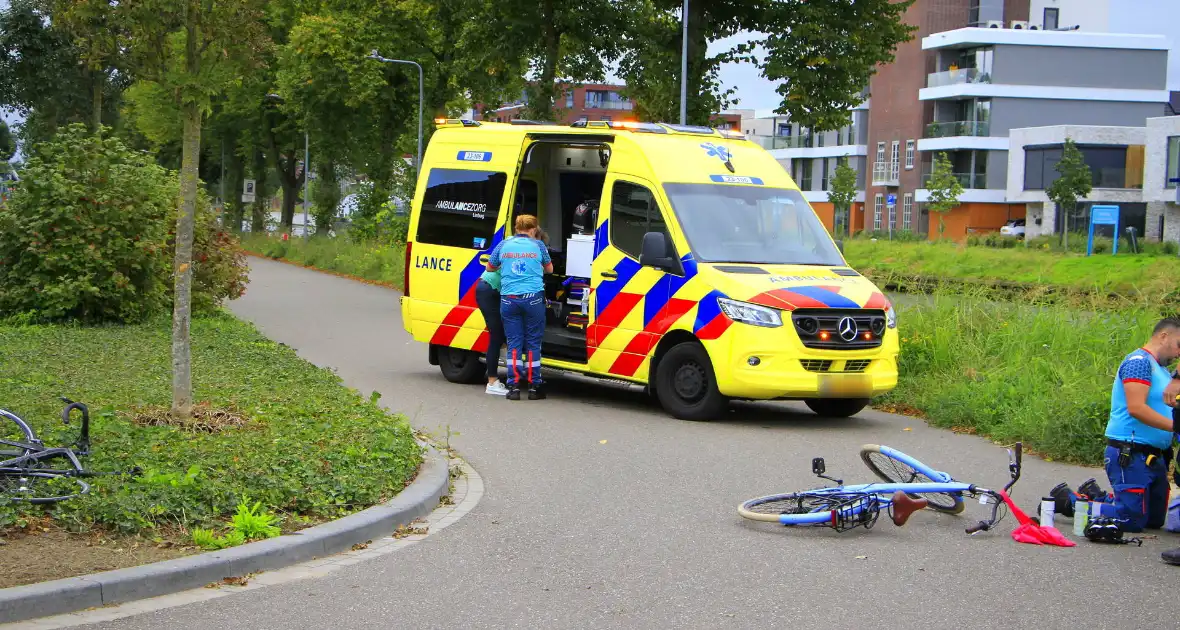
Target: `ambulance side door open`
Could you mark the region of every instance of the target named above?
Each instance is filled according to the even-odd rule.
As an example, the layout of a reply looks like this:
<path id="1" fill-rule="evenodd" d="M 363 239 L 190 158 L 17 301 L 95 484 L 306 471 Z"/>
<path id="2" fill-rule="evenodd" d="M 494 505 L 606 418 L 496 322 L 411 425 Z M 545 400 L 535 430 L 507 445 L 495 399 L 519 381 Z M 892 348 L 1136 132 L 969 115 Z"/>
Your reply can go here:
<path id="1" fill-rule="evenodd" d="M 647 356 L 659 340 L 670 294 L 669 268 L 681 273 L 654 185 L 640 178 L 627 175 L 609 174 L 606 180 L 595 240 L 596 255 L 592 267 L 593 319 L 587 339 L 591 354 L 589 365 L 591 371 L 642 381 L 647 379 Z M 646 240 L 650 254 L 661 240 L 666 244 L 665 256 L 641 266 L 640 261 Z"/>

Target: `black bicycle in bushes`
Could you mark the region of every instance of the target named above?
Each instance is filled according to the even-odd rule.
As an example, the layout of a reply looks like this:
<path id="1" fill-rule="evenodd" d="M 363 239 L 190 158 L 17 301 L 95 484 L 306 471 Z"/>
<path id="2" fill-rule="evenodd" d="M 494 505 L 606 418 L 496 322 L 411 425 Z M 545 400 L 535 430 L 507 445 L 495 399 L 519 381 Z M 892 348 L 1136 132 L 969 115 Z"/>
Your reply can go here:
<path id="1" fill-rule="evenodd" d="M 0 409 L 0 499 L 38 504 L 53 503 L 86 494 L 91 488 L 82 478 L 116 473 L 100 473 L 86 470 L 80 459 L 90 455 L 90 420 L 88 406 L 62 397 L 66 405 L 62 412 L 63 422 L 69 425 L 73 411 L 80 412 L 82 421 L 79 438 L 74 444 L 62 447 L 47 447 L 38 437 L 30 425 L 17 415 L 5 409 Z M 132 469 L 131 474 L 139 473 L 138 469 Z"/>

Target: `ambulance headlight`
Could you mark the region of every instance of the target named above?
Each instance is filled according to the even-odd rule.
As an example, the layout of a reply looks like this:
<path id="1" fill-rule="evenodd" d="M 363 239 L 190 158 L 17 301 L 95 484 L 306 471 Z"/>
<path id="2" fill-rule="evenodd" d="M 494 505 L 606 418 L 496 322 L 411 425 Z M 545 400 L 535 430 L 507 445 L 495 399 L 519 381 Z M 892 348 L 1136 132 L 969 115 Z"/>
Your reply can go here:
<path id="1" fill-rule="evenodd" d="M 718 303 L 723 313 L 734 321 L 762 327 L 782 327 L 781 310 L 725 298 L 718 298 Z"/>
<path id="2" fill-rule="evenodd" d="M 897 314 L 896 309 L 891 303 L 887 303 L 885 312 L 886 316 L 886 324 L 889 329 L 895 329 L 897 326 Z"/>

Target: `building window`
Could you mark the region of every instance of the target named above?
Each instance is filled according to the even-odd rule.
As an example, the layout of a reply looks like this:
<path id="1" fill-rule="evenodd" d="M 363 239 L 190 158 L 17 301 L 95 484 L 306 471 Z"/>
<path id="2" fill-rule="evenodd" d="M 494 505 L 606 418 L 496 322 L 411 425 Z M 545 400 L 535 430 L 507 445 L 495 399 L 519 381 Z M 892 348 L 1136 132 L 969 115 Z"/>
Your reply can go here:
<path id="1" fill-rule="evenodd" d="M 856 124 L 855 117 L 847 128 L 847 145 L 856 145 Z"/>
<path id="2" fill-rule="evenodd" d="M 812 159 L 803 159 L 801 162 L 801 177 L 799 182 L 800 190 L 807 191 L 811 190 L 813 161 Z"/>
<path id="3" fill-rule="evenodd" d="M 423 243 L 480 250 L 489 248 L 499 220 L 499 212 L 507 181 L 507 174 L 502 172 L 436 169 L 430 171 L 423 199 L 416 240 Z"/>
<path id="4" fill-rule="evenodd" d="M 1107 145 L 1078 145 L 1084 161 L 1090 167 L 1093 188 L 1118 189 L 1141 189 L 1143 185 L 1144 145 L 1117 146 Z M 1062 155 L 1062 145 L 1025 148 L 1025 161 L 1024 190 L 1045 190 L 1058 178 L 1057 165 Z"/>
<path id="5" fill-rule="evenodd" d="M 573 90 L 571 90 L 566 93 L 566 100 L 565 107 L 568 109 L 572 109 L 574 106 L 574 100 L 575 96 Z"/>
<path id="6" fill-rule="evenodd" d="M 1167 159 L 1165 187 L 1170 188 L 1176 188 L 1180 179 L 1180 136 L 1173 136 L 1168 138 L 1167 145 Z"/>
<path id="7" fill-rule="evenodd" d="M 894 140 L 891 145 L 891 155 L 890 160 L 893 170 L 897 169 L 899 163 L 900 153 L 900 141 Z"/>
<path id="8" fill-rule="evenodd" d="M 612 116 L 606 115 L 600 117 L 600 120 L 604 122 L 608 122 L 608 123 L 612 121 Z"/>
<path id="9" fill-rule="evenodd" d="M 829 191 L 829 158 L 823 158 L 822 163 L 821 190 L 825 191 Z"/>
<path id="10" fill-rule="evenodd" d="M 836 146 L 844 146 L 844 128 L 842 128 L 837 130 L 835 134 L 836 142 Z"/>
<path id="11" fill-rule="evenodd" d="M 913 193 L 906 193 L 903 197 L 902 230 L 907 231 L 911 229 L 913 205 Z"/>
<path id="12" fill-rule="evenodd" d="M 874 198 L 873 229 L 874 232 L 880 232 L 882 225 L 882 211 L 884 200 L 883 194 L 877 193 Z"/>
<path id="13" fill-rule="evenodd" d="M 885 142 L 877 142 L 876 158 L 875 162 L 881 163 L 885 161 Z"/>
<path id="14" fill-rule="evenodd" d="M 1042 30 L 1053 30 L 1058 28 L 1059 24 L 1059 8 L 1044 8 L 1043 17 Z"/>
<path id="15" fill-rule="evenodd" d="M 816 137 L 816 147 L 825 147 L 825 132 L 819 132 Z"/>
<path id="16" fill-rule="evenodd" d="M 906 140 L 905 159 L 905 166 L 906 170 L 911 170 L 914 168 L 915 152 L 915 140 Z"/>

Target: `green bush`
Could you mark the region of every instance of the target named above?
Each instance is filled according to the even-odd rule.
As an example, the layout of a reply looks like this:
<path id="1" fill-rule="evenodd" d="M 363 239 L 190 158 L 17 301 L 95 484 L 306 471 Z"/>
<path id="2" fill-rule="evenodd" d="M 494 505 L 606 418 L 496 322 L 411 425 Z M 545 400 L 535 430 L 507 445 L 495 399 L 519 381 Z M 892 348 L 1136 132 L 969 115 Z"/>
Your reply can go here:
<path id="1" fill-rule="evenodd" d="M 168 309 L 173 289 L 174 234 L 179 174 L 156 165 L 147 155 L 130 149 L 115 138 L 90 134 L 83 125 L 73 125 L 60 131 L 54 139 L 36 147 L 7 206 L 0 206 L 0 313 L 30 321 L 74 320 L 85 323 L 141 321 Z M 202 190 L 198 197 L 193 266 L 193 309 L 202 313 L 242 294 L 247 280 L 245 260 L 237 240 L 218 226 L 207 196 Z"/>
<path id="2" fill-rule="evenodd" d="M 114 138 L 92 135 L 81 125 L 71 125 L 50 141 L 37 147 L 21 174 L 21 181 L 6 206 L 0 206 L 0 314 L 24 314 L 39 320 L 74 319 L 85 322 L 141 320 L 166 308 L 171 256 L 167 247 L 168 223 L 176 205 L 178 178 L 156 164 L 145 154 L 133 151 Z"/>
<path id="3" fill-rule="evenodd" d="M 243 245 L 247 250 L 268 258 L 279 259 L 327 271 L 335 272 L 400 288 L 403 281 L 405 264 L 404 245 L 400 243 L 389 244 L 378 241 L 357 242 L 349 238 L 331 238 L 291 239 L 285 242 L 281 238 L 252 235 L 244 239 Z"/>

